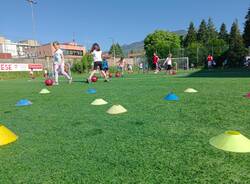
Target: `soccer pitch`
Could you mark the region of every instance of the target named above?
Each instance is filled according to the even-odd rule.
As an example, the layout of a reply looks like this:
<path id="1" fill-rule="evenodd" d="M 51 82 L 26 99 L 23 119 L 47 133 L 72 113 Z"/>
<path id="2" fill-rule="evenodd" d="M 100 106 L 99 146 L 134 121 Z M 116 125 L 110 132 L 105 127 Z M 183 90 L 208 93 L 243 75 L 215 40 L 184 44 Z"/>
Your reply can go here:
<path id="1" fill-rule="evenodd" d="M 18 140 L 11 144 L 0 147 L 0 183 L 6 184 L 15 183 L 132 183 L 250 183 L 250 158 L 248 153 L 238 153 L 226 152 L 215 148 L 209 144 L 209 139 L 228 130 L 237 130 L 250 139 L 250 100 L 244 97 L 250 90 L 249 72 L 240 71 L 214 72 L 210 71 L 201 71 L 195 74 L 175 76 L 168 76 L 164 74 L 137 74 L 127 75 L 123 78 L 114 78 L 108 84 L 100 80 L 96 83 L 88 84 L 82 83 L 83 76 L 75 76 L 75 81 L 70 85 L 63 81 L 58 86 L 48 87 L 50 94 L 42 95 L 38 93 L 45 87 L 42 78 L 29 82 L 25 79 L 0 81 L 0 122 L 18 135 Z M 105 112 L 113 105 L 121 105 L 128 110 L 125 114 L 111 115 Z M 14 105 L 21 99 L 27 99 L 34 103 L 30 106 L 18 107 Z M 100 97 L 109 103 L 107 105 L 99 106 L 92 106 L 91 102 Z M 179 101 L 167 101 L 163 98 L 172 91 L 179 97 Z M 195 88 L 199 93 L 183 93 L 186 88 Z M 87 94 L 86 91 L 91 88 L 95 89 L 97 94 Z"/>

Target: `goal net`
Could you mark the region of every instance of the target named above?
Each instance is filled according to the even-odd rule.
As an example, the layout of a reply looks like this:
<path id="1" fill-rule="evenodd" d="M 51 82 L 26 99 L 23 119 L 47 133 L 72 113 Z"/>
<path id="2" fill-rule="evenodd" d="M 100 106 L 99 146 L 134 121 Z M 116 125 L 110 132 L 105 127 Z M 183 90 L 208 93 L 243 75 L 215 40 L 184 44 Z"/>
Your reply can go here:
<path id="1" fill-rule="evenodd" d="M 178 58 L 172 58 L 172 65 L 175 70 L 189 70 L 189 58 L 187 57 L 180 57 Z M 166 66 L 163 66 L 164 63 L 166 59 L 160 59 L 159 61 L 159 65 L 162 69 Z"/>

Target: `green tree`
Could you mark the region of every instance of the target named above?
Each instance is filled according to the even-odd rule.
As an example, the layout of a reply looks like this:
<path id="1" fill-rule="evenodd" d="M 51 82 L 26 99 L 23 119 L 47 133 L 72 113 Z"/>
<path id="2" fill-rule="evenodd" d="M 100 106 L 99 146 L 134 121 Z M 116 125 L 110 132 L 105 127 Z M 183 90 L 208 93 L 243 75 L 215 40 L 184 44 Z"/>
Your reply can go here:
<path id="1" fill-rule="evenodd" d="M 148 35 L 145 39 L 144 42 L 144 46 L 146 53 L 146 55 L 149 61 L 149 64 L 152 64 L 152 61 L 153 53 L 156 52 L 160 58 L 166 58 L 169 53 L 171 53 L 174 55 L 175 55 L 174 50 L 175 52 L 176 48 L 180 48 L 180 42 L 181 44 L 180 36 L 174 33 L 173 33 L 166 31 L 160 30 L 158 30 L 153 33 Z"/>
<path id="2" fill-rule="evenodd" d="M 245 18 L 246 20 L 244 27 L 244 31 L 243 36 L 244 42 L 246 47 L 250 47 L 250 8 L 249 6 L 248 12 Z"/>
<path id="3" fill-rule="evenodd" d="M 218 65 L 222 65 L 222 64 L 225 59 L 226 58 L 221 56 L 224 56 L 227 51 L 229 46 L 228 45 L 223 39 L 214 38 L 216 39 L 209 40 L 208 45 L 210 46 L 206 48 L 208 49 L 206 50 L 210 53 L 208 54 L 212 54 L 217 64 Z"/>
<path id="4" fill-rule="evenodd" d="M 187 47 L 191 44 L 197 41 L 197 33 L 195 29 L 194 23 L 192 22 L 191 22 L 188 29 L 188 32 L 184 40 L 184 47 Z"/>
<path id="5" fill-rule="evenodd" d="M 208 40 L 209 43 L 209 40 L 213 40 L 217 38 L 218 36 L 218 32 L 217 32 L 213 22 L 211 18 L 209 18 L 207 26 L 207 30 Z"/>
<path id="6" fill-rule="evenodd" d="M 115 53 L 116 57 L 124 57 L 124 54 L 122 49 L 120 45 L 118 44 L 120 43 L 115 43 L 117 44 L 112 44 L 111 48 L 110 49 L 109 54 L 114 55 Z"/>
<path id="7" fill-rule="evenodd" d="M 208 52 L 206 48 L 205 48 L 203 44 L 196 42 L 194 42 L 190 44 L 186 49 L 186 54 L 189 58 L 190 64 L 192 63 L 196 66 L 205 66 L 206 59 Z"/>
<path id="8" fill-rule="evenodd" d="M 130 54 L 134 54 L 135 53 L 134 50 L 130 50 L 129 53 Z"/>
<path id="9" fill-rule="evenodd" d="M 229 36 L 227 30 L 225 22 L 224 24 L 223 22 L 220 28 L 219 36 L 219 40 L 220 39 L 224 40 L 227 44 L 228 42 Z"/>
<path id="10" fill-rule="evenodd" d="M 246 54 L 246 49 L 244 45 L 243 39 L 240 33 L 239 27 L 238 25 L 238 21 L 236 20 L 232 25 L 229 38 L 229 46 L 228 55 L 228 59 L 230 66 L 234 67 L 238 67 L 241 65 Z"/>
<path id="11" fill-rule="evenodd" d="M 180 35 L 180 40 L 181 40 L 180 44 L 183 49 L 184 46 L 185 36 L 184 35 Z"/>
<path id="12" fill-rule="evenodd" d="M 91 68 L 93 61 L 93 56 L 90 54 L 85 54 L 82 58 L 81 60 L 75 59 L 73 63 L 72 70 L 73 72 L 82 73 L 86 72 L 91 69 Z"/>
<path id="13" fill-rule="evenodd" d="M 198 30 L 197 37 L 198 42 L 202 43 L 203 44 L 207 44 L 208 38 L 208 33 L 206 21 L 203 19 L 201 22 L 201 23 Z"/>
<path id="14" fill-rule="evenodd" d="M 120 45 L 118 43 L 116 44 L 117 54 L 115 54 L 119 57 L 124 57 L 124 54 L 122 49 Z"/>
<path id="15" fill-rule="evenodd" d="M 85 54 L 82 59 L 83 70 L 86 71 L 86 70 L 90 70 L 92 66 L 93 60 L 93 56 L 90 54 Z"/>

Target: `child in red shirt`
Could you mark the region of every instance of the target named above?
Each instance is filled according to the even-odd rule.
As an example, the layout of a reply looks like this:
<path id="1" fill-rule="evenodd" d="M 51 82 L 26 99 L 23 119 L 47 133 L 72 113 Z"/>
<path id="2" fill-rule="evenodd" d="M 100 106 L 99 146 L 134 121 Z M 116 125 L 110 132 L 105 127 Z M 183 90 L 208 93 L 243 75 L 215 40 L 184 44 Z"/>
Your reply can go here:
<path id="1" fill-rule="evenodd" d="M 158 65 L 159 58 L 156 53 L 154 53 L 153 58 L 153 64 L 154 64 L 156 69 L 155 72 L 156 73 L 160 72 L 159 71 L 159 63 Z"/>
<path id="2" fill-rule="evenodd" d="M 213 60 L 213 56 L 209 54 L 207 58 L 208 68 L 211 68 L 212 66 Z"/>

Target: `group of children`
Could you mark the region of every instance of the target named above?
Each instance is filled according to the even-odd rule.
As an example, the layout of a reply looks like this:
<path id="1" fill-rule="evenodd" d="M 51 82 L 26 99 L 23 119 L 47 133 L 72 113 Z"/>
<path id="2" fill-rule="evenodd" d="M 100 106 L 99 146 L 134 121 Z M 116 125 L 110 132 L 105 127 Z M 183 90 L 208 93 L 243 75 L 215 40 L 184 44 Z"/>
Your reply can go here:
<path id="1" fill-rule="evenodd" d="M 103 54 L 103 53 L 98 43 L 94 43 L 90 51 L 90 53 L 93 57 L 93 67 L 92 71 L 89 76 L 86 80 L 87 83 L 91 83 L 92 78 L 97 72 L 99 70 L 104 79 L 105 82 L 109 82 L 109 67 L 107 59 Z M 54 41 L 53 46 L 55 50 L 54 53 L 53 69 L 55 81 L 55 85 L 59 85 L 58 77 L 59 73 L 60 73 L 68 79 L 69 83 L 73 82 L 72 81 L 72 77 L 69 73 L 65 72 L 65 62 L 63 52 L 60 48 L 59 43 Z M 169 54 L 167 58 L 164 62 L 163 65 L 166 69 L 167 73 L 171 75 L 173 72 L 172 54 Z M 125 59 L 122 57 L 117 63 L 117 69 L 121 74 L 123 77 L 126 64 Z M 161 68 L 159 64 L 159 62 L 160 58 L 158 57 L 156 53 L 154 53 L 153 58 L 153 63 L 155 66 L 155 73 L 159 72 Z M 133 72 L 132 65 L 128 64 L 127 67 L 128 72 L 131 73 Z M 139 71 L 140 71 L 144 69 L 143 63 L 139 63 Z"/>
<path id="2" fill-rule="evenodd" d="M 207 58 L 207 64 L 209 69 L 215 67 L 216 65 L 216 63 L 212 55 L 210 53 Z"/>
<path id="3" fill-rule="evenodd" d="M 108 58 L 104 56 L 102 51 L 98 43 L 94 43 L 91 49 L 89 55 L 90 53 L 93 57 L 93 66 L 92 71 L 89 76 L 86 80 L 87 83 L 91 83 L 92 79 L 92 78 L 97 72 L 99 70 L 104 79 L 105 82 L 109 82 L 109 67 L 107 59 Z M 55 77 L 55 85 L 58 85 L 58 74 L 60 73 L 68 79 L 69 83 L 73 82 L 72 81 L 72 76 L 68 74 L 70 73 L 65 72 L 65 62 L 63 52 L 59 47 L 59 43 L 54 41 L 53 46 L 55 50 L 54 53 L 53 66 L 53 70 Z M 125 64 L 125 59 L 122 57 L 117 63 L 117 69 L 121 74 L 123 76 L 125 68 L 126 62 Z M 131 72 L 132 70 L 132 65 L 128 65 L 128 71 Z"/>
<path id="4" fill-rule="evenodd" d="M 102 72 L 101 73 L 105 79 L 105 83 L 109 81 L 108 76 L 108 72 L 109 68 L 108 63 L 105 57 L 103 57 L 102 52 L 99 45 L 97 43 L 93 44 L 90 54 L 92 54 L 94 62 L 93 63 L 93 69 L 90 75 L 85 82 L 90 83 L 93 76 L 94 76 L 98 69 Z M 68 79 L 70 85 L 72 83 L 72 79 L 73 79 L 69 72 L 66 72 L 65 69 L 65 62 L 63 52 L 60 48 L 60 46 L 58 42 L 53 42 L 54 51 L 53 60 L 53 65 L 54 81 L 55 79 L 54 85 L 59 85 L 58 77 L 60 73 Z M 48 75 L 44 76 L 47 77 L 48 77 Z"/>
<path id="5" fill-rule="evenodd" d="M 164 62 L 162 66 L 166 69 L 166 71 L 169 75 L 173 74 L 173 65 L 172 58 L 172 54 L 170 53 Z M 156 53 L 154 53 L 153 58 L 153 62 L 155 69 L 155 74 L 157 74 L 161 69 L 160 63 L 159 62 L 160 58 L 158 57 Z"/>

